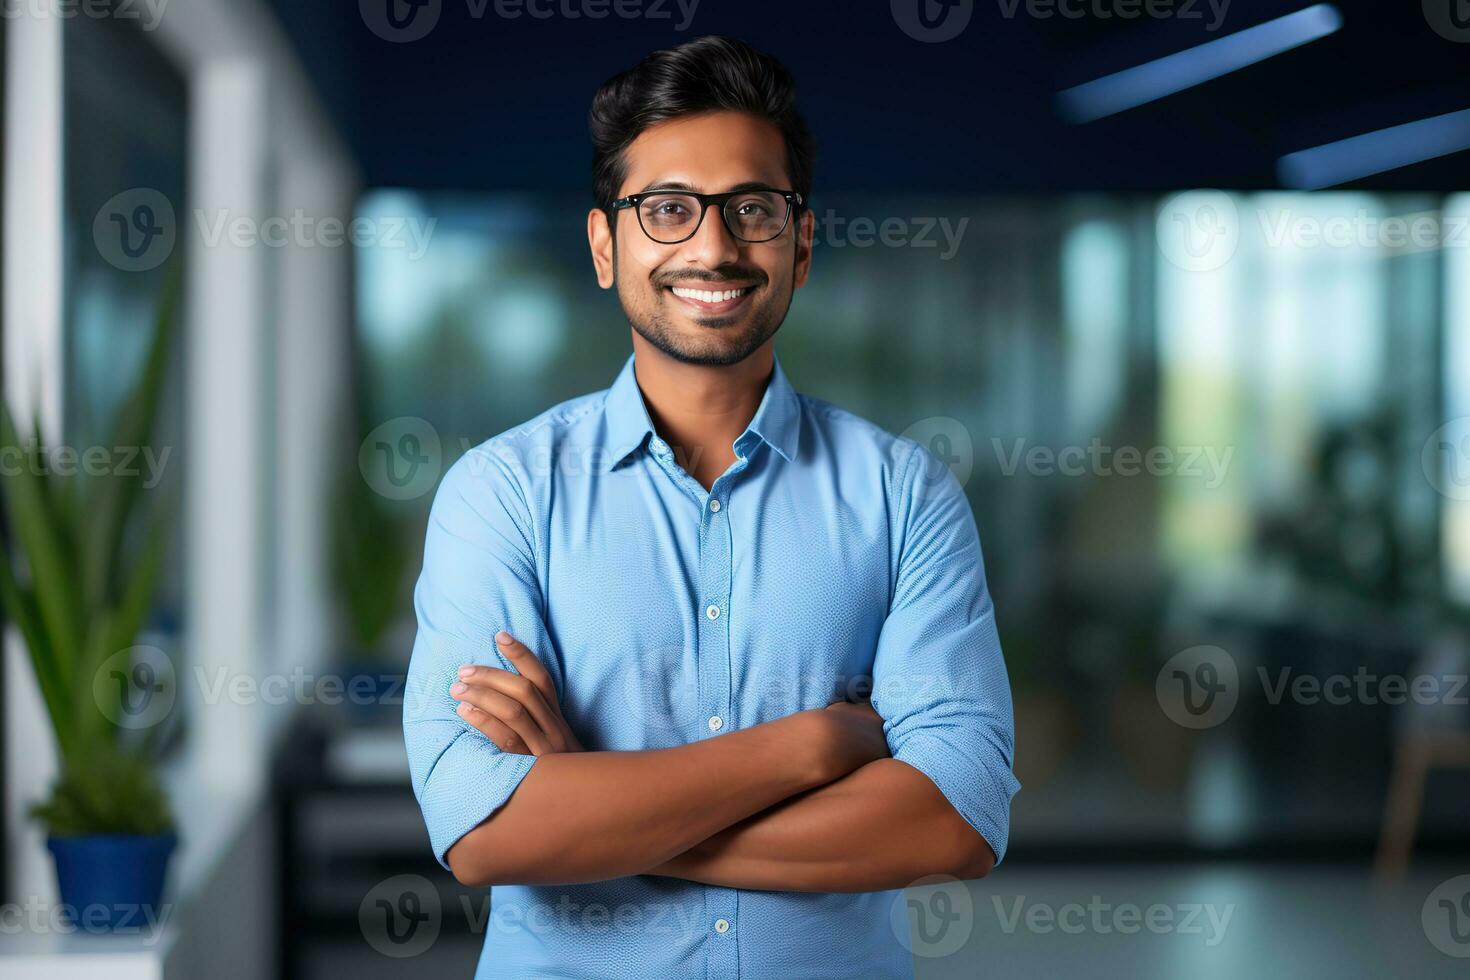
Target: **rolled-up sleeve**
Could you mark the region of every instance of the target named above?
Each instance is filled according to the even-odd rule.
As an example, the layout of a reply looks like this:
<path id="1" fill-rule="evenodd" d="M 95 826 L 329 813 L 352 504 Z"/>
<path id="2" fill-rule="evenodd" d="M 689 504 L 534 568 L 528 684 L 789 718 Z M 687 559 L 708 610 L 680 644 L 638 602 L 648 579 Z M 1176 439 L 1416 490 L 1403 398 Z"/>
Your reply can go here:
<path id="1" fill-rule="evenodd" d="M 1011 799 L 1021 786 L 1013 774 L 1013 714 L 1008 678 L 998 638 L 992 601 L 986 582 L 978 532 L 967 498 L 955 477 L 922 447 L 914 447 L 897 485 L 895 514 L 901 540 L 893 599 L 877 644 L 872 703 L 882 717 L 891 755 L 926 774 L 961 816 L 983 836 L 1000 862 L 1007 847 Z"/>
<path id="2" fill-rule="evenodd" d="M 435 494 L 427 529 L 423 567 L 414 592 L 417 629 L 404 697 L 403 726 L 413 790 L 422 810 L 434 854 L 445 868 L 448 848 L 504 804 L 536 761 L 533 756 L 505 752 L 458 716 L 450 689 L 462 664 L 477 663 L 512 669 L 499 653 L 492 638 L 505 628 L 543 659 L 549 652 L 535 563 L 533 524 L 517 481 L 503 460 L 482 447 L 471 450 L 449 469 Z"/>

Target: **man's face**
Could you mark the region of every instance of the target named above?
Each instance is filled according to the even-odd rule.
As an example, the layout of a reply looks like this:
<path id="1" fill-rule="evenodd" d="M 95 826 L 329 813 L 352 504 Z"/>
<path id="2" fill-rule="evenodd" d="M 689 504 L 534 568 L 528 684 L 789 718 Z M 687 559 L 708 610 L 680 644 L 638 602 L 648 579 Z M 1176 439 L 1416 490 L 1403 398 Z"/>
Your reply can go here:
<path id="1" fill-rule="evenodd" d="M 646 341 L 673 358 L 691 364 L 726 365 L 740 362 L 773 336 L 786 316 L 795 289 L 805 284 L 810 264 L 813 221 L 807 211 L 793 217 L 779 236 L 769 242 L 747 243 L 732 237 L 717 208 L 712 205 L 692 238 L 678 244 L 660 244 L 646 236 L 633 209 L 619 211 L 612 228 L 601 209 L 589 214 L 589 237 L 600 284 L 605 288 L 616 285 L 621 305 L 632 327 Z M 783 139 L 775 125 L 744 113 L 716 112 L 674 119 L 646 129 L 625 151 L 627 172 L 618 197 L 660 189 L 675 189 L 714 194 L 755 185 L 790 191 Z M 738 290 L 733 298 L 709 296 Z"/>

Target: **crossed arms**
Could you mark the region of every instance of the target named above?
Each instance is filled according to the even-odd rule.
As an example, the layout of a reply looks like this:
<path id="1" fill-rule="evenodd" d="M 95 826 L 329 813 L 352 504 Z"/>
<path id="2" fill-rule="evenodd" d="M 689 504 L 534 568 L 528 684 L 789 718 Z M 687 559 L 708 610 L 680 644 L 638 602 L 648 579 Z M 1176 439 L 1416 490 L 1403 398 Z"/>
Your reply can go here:
<path id="1" fill-rule="evenodd" d="M 996 859 L 989 846 L 919 770 L 889 757 L 880 717 L 869 706 L 841 702 L 672 749 L 627 752 L 584 752 L 563 718 L 550 677 L 528 648 L 502 632 L 495 640 L 517 672 L 467 665 L 452 688 L 460 716 L 504 751 L 534 755 L 538 760 L 506 804 L 449 848 L 447 859 L 456 878 L 465 885 L 577 883 L 634 874 L 664 875 L 738 888 L 833 892 L 896 889 L 934 872 L 975 879 L 988 873 Z"/>
<path id="2" fill-rule="evenodd" d="M 546 537 L 531 511 L 548 505 L 513 455 L 479 449 L 468 452 L 446 474 L 435 497 L 415 601 L 418 626 L 403 720 L 411 773 L 436 856 L 465 884 L 572 884 L 644 873 L 743 888 L 826 892 L 887 890 L 939 872 L 970 879 L 986 874 L 1005 853 L 1010 799 L 1019 787 L 1011 771 L 1012 727 L 1009 692 L 972 516 L 962 491 L 952 478 L 939 487 L 915 488 L 923 467 L 903 466 L 896 512 L 902 546 L 890 605 L 873 657 L 873 702 L 816 708 L 672 748 L 637 751 L 585 751 L 569 730 L 544 663 L 553 655 L 535 549 Z"/>

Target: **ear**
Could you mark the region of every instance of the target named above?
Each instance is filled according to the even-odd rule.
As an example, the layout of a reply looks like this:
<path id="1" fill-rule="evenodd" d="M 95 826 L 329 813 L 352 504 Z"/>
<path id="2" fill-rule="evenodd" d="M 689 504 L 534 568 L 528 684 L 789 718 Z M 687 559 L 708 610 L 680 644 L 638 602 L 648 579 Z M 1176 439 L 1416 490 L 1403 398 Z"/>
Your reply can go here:
<path id="1" fill-rule="evenodd" d="M 795 231 L 794 288 L 800 288 L 806 284 L 810 269 L 813 247 L 815 220 L 813 213 L 809 208 L 804 208 Z"/>
<path id="2" fill-rule="evenodd" d="M 601 288 L 608 289 L 614 285 L 613 240 L 614 230 L 609 223 L 607 214 L 601 209 L 595 208 L 589 211 L 587 230 L 590 250 L 598 283 Z"/>

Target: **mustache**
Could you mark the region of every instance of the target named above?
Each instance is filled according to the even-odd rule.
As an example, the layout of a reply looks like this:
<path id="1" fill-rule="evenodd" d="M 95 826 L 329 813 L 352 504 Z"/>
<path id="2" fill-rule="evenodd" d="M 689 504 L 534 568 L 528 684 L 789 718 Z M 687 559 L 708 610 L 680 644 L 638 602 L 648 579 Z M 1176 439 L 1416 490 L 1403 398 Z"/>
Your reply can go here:
<path id="1" fill-rule="evenodd" d="M 702 270 L 693 270 L 677 273 L 668 273 L 655 276 L 653 280 L 654 285 L 661 287 L 672 286 L 681 286 L 696 282 L 701 283 L 715 284 L 731 282 L 743 283 L 758 286 L 766 285 L 768 277 L 757 269 L 744 269 L 729 268 L 713 272 Z"/>

